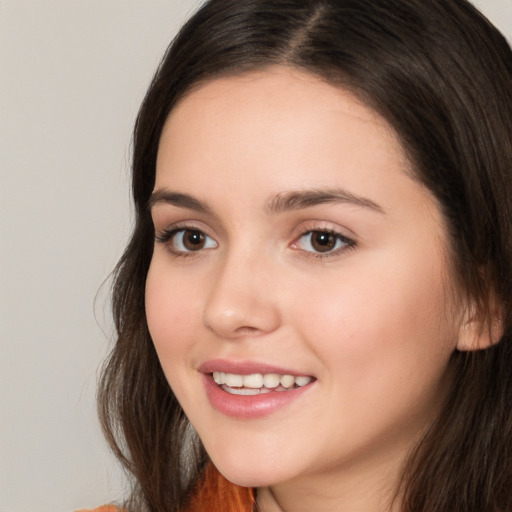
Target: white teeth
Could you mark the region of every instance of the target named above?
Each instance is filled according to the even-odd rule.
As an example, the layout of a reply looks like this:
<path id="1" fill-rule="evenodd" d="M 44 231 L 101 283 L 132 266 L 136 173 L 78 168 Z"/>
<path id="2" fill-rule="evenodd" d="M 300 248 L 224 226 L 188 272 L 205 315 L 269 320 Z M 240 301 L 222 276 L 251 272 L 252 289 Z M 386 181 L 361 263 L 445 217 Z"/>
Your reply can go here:
<path id="1" fill-rule="evenodd" d="M 286 388 L 292 388 L 295 383 L 295 377 L 291 375 L 283 375 L 282 377 L 281 375 L 280 381 L 281 385 Z"/>
<path id="2" fill-rule="evenodd" d="M 225 390 L 226 391 L 231 394 L 249 396 L 257 395 L 262 394 L 269 393 L 270 391 L 264 387 L 257 389 L 242 387 L 238 388 L 234 388 L 226 387 Z"/>
<path id="3" fill-rule="evenodd" d="M 304 386 L 312 382 L 313 378 L 308 376 L 279 375 L 274 373 L 266 374 L 258 374 L 242 375 L 215 371 L 213 374 L 214 381 L 219 385 L 224 385 L 231 388 L 231 393 L 245 395 L 257 394 L 263 390 L 274 389 L 283 390 L 282 388 L 290 389 L 291 388 Z"/>
<path id="4" fill-rule="evenodd" d="M 243 378 L 243 383 L 244 387 L 249 388 L 258 389 L 262 387 L 263 385 L 263 378 L 262 374 L 252 374 L 250 375 L 244 375 Z"/>
<path id="5" fill-rule="evenodd" d="M 279 386 L 280 382 L 280 376 L 277 374 L 265 374 L 263 377 L 263 383 L 266 388 L 275 388 Z"/>
<path id="6" fill-rule="evenodd" d="M 242 387 L 243 385 L 243 381 L 244 379 L 242 375 L 230 374 L 225 374 L 225 378 L 224 380 L 226 385 L 230 387 Z"/>
<path id="7" fill-rule="evenodd" d="M 295 378 L 295 383 L 300 387 L 304 386 L 308 384 L 312 381 L 312 378 L 307 376 L 299 376 Z"/>

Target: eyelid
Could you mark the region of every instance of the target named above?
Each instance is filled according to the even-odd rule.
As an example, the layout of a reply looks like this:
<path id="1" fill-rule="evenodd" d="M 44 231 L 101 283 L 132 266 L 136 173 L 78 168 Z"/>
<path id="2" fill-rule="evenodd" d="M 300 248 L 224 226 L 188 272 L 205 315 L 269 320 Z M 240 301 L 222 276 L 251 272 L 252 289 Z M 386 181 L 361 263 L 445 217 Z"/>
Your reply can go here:
<path id="1" fill-rule="evenodd" d="M 304 257 L 311 257 L 319 259 L 326 259 L 332 257 L 338 256 L 342 253 L 353 248 L 357 245 L 356 238 L 349 229 L 336 226 L 329 222 L 323 221 L 309 221 L 301 224 L 292 235 L 292 242 L 288 245 L 294 250 L 303 253 Z M 210 233 L 210 229 L 199 221 L 190 221 L 179 221 L 171 224 L 162 229 L 155 228 L 155 241 L 167 246 L 169 252 L 176 256 L 198 256 L 204 252 L 218 247 L 218 243 L 215 236 Z M 188 231 L 197 231 L 202 233 L 214 242 L 215 247 L 202 247 L 196 250 L 179 250 L 172 246 L 171 242 L 174 236 L 181 231 Z M 304 249 L 299 246 L 299 241 L 305 236 L 314 232 L 327 233 L 331 234 L 344 244 L 342 247 L 324 252 Z"/>
<path id="2" fill-rule="evenodd" d="M 297 234 L 293 236 L 293 240 L 290 246 L 293 249 L 301 252 L 306 257 L 318 259 L 325 259 L 339 256 L 343 253 L 356 247 L 357 243 L 355 235 L 348 229 L 339 227 L 333 227 L 333 225 L 324 221 L 311 221 L 300 226 L 300 230 L 295 231 Z M 324 253 L 320 252 L 304 250 L 298 246 L 299 241 L 305 236 L 316 232 L 323 233 L 328 233 L 333 235 L 344 244 L 343 246 L 333 250 Z M 346 234 L 348 230 L 350 234 Z"/>
<path id="3" fill-rule="evenodd" d="M 212 238 L 215 238 L 211 232 L 212 230 L 206 225 L 202 222 L 198 220 L 193 219 L 187 220 L 183 220 L 168 222 L 154 222 L 155 238 L 164 235 L 168 234 L 173 231 L 176 231 L 184 229 L 191 230 L 200 231 L 204 233 Z"/>
<path id="4" fill-rule="evenodd" d="M 352 246 L 356 244 L 353 240 L 338 232 L 322 229 L 316 229 L 314 230 L 310 230 L 306 231 L 296 239 L 296 241 L 291 245 L 297 245 L 297 241 L 301 239 L 307 235 L 311 235 L 315 233 L 325 233 L 334 236 L 338 240 L 345 244 L 345 246 Z M 328 252 L 331 254 L 336 252 L 336 250 Z M 309 252 L 314 252 L 313 250 Z M 328 254 L 327 252 L 324 254 Z"/>
<path id="5" fill-rule="evenodd" d="M 214 237 L 208 232 L 209 230 L 202 227 L 195 222 L 184 221 L 182 222 L 177 222 L 159 230 L 155 229 L 155 241 L 165 246 L 171 254 L 178 257 L 197 256 L 205 251 L 218 247 L 218 243 Z M 215 247 L 203 247 L 196 250 L 180 250 L 174 247 L 172 243 L 175 236 L 182 231 L 193 231 L 202 233 L 206 237 L 213 241 L 215 243 Z"/>

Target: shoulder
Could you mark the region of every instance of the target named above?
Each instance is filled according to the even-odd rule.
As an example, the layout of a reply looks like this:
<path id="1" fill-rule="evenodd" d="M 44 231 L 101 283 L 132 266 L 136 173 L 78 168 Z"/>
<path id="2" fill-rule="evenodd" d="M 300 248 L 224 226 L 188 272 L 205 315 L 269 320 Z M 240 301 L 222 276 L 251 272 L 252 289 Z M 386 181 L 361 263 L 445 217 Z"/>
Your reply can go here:
<path id="1" fill-rule="evenodd" d="M 113 505 L 105 505 L 94 509 L 82 509 L 75 511 L 78 512 L 124 512 L 121 510 L 117 507 Z"/>

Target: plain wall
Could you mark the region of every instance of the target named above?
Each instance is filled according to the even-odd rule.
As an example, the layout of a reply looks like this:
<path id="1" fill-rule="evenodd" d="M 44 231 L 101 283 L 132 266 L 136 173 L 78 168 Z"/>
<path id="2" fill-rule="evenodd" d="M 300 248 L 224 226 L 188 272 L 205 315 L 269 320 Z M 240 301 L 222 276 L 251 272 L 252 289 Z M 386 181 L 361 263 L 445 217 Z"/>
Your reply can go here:
<path id="1" fill-rule="evenodd" d="M 63 512 L 104 503 L 123 495 L 123 479 L 106 447 L 97 424 L 94 400 L 98 365 L 106 352 L 111 331 L 106 289 L 101 292 L 94 305 L 95 295 L 121 253 L 130 228 L 128 172 L 131 134 L 136 112 L 155 69 L 172 35 L 198 2 L 193 0 L 4 0 L 0 2 L 0 338 L 0 512 Z"/>
<path id="2" fill-rule="evenodd" d="M 119 257 L 131 226 L 128 177 L 131 132 L 136 112 L 156 65 L 176 29 L 201 0 L 0 0 L 0 429 L 0 512 L 64 512 L 97 505 L 122 497 L 125 484 L 121 474 L 103 442 L 96 418 L 94 398 L 98 367 L 107 350 L 111 333 L 107 290 L 98 291 Z M 481 0 L 475 3 L 512 39 L 512 0 Z"/>

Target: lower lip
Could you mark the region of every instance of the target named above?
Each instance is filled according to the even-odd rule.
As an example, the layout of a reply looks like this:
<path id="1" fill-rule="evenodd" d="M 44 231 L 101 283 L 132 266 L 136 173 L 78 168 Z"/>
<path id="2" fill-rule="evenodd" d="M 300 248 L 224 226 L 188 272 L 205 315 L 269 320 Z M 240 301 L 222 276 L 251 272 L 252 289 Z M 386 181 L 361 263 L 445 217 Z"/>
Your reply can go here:
<path id="1" fill-rule="evenodd" d="M 244 419 L 254 419 L 263 417 L 269 415 L 299 399 L 302 395 L 308 391 L 314 382 L 301 387 L 286 391 L 269 391 L 271 392 L 255 395 L 237 395 L 229 393 L 221 389 L 215 382 L 211 374 L 204 374 L 204 381 L 208 398 L 213 407 L 223 414 L 230 417 Z"/>

